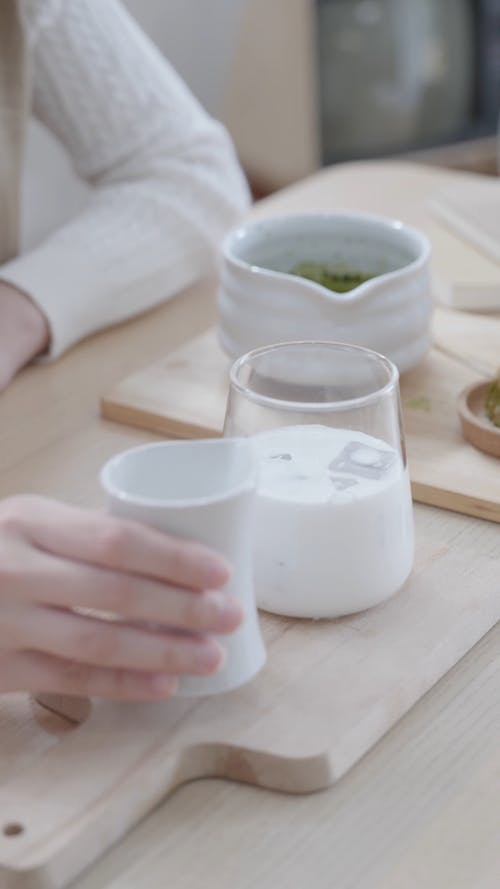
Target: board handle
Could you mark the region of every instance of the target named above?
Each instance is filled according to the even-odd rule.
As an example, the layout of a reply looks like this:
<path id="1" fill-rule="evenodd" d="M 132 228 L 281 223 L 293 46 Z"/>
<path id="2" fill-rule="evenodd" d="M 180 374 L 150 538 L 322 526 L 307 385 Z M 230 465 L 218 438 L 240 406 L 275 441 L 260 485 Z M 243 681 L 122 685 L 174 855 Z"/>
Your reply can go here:
<path id="1" fill-rule="evenodd" d="M 33 696 L 36 703 L 53 713 L 65 718 L 78 725 L 82 724 L 89 718 L 92 708 L 92 704 L 90 698 L 79 697 L 50 693 L 37 693 Z"/>

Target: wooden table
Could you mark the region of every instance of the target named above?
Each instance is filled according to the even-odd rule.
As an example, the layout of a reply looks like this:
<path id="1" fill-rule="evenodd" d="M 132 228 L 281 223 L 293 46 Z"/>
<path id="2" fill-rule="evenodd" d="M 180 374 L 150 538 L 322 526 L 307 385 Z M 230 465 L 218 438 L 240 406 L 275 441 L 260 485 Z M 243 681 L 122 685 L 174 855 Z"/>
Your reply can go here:
<path id="1" fill-rule="evenodd" d="M 312 796 L 292 797 L 214 780 L 195 783 L 180 790 L 74 884 L 77 889 L 229 889 L 258 887 L 299 889 L 447 889 L 497 889 L 500 881 L 500 632 L 498 625 L 334 788 Z M 120 449 L 151 438 L 147 434 L 103 422 L 98 416 L 98 399 L 103 389 L 202 331 L 214 319 L 213 284 L 204 282 L 155 312 L 84 343 L 56 365 L 28 369 L 0 399 L 0 497 L 27 490 L 94 507 L 101 503 L 96 474 L 103 461 Z M 494 559 L 500 567 L 500 535 L 497 525 L 417 505 L 417 528 L 434 535 L 437 547 L 446 540 L 451 565 L 454 547 L 468 546 L 474 554 L 470 566 L 479 585 Z M 2 748 L 15 750 L 19 769 L 69 729 L 65 721 L 35 708 L 21 695 L 0 704 L 0 741 Z M 354 170 L 348 167 L 324 173 L 265 202 L 278 212 L 303 206 L 335 206 L 337 188 Z M 357 166 L 365 181 L 376 174 L 376 165 Z M 367 202 L 366 209 L 384 211 L 384 195 L 379 195 L 377 207 Z"/>

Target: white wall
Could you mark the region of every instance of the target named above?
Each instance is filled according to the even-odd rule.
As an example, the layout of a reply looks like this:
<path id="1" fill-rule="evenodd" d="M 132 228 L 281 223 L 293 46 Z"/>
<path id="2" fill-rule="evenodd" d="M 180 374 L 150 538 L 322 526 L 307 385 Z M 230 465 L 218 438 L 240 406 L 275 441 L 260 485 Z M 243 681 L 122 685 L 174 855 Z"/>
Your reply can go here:
<path id="1" fill-rule="evenodd" d="M 226 75 L 234 41 L 247 0 L 162 0 L 125 0 L 125 4 L 181 74 L 208 110 L 216 116 L 221 106 L 224 80 Z"/>
<path id="2" fill-rule="evenodd" d="M 225 78 L 230 64 L 232 48 L 245 5 L 250 0 L 125 0 L 125 5 L 168 57 L 206 108 L 216 117 L 221 106 Z M 24 249 L 39 241 L 46 233 L 72 215 L 85 199 L 86 191 L 73 174 L 68 161 L 60 146 L 34 121 L 29 130 L 23 197 L 23 226 L 22 239 Z"/>

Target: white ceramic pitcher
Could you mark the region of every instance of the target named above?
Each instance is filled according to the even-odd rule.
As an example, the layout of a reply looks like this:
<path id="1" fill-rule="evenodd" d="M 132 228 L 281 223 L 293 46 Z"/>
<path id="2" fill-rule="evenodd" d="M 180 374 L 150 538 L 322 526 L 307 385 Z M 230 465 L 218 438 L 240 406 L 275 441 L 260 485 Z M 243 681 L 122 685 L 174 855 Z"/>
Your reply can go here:
<path id="1" fill-rule="evenodd" d="M 232 567 L 232 575 L 225 589 L 240 600 L 245 610 L 245 619 L 242 625 L 230 635 L 217 637 L 225 650 L 226 660 L 221 670 L 213 676 L 181 676 L 177 695 L 181 697 L 212 695 L 236 688 L 253 678 L 265 664 L 266 656 L 260 630 L 253 589 L 252 562 L 254 496 L 257 482 L 257 465 L 253 449 L 248 441 L 228 438 L 223 440 L 173 441 L 153 443 L 133 448 L 114 457 L 105 465 L 101 473 L 101 482 L 107 494 L 110 514 L 144 523 L 166 533 L 200 541 L 225 555 Z"/>
<path id="2" fill-rule="evenodd" d="M 398 221 L 367 214 L 340 212 L 336 213 L 315 213 L 258 219 L 231 231 L 223 243 L 221 278 L 218 303 L 220 341 L 225 351 L 234 359 L 253 349 L 274 343 L 302 340 L 332 340 L 364 346 L 387 356 L 403 372 L 417 365 L 429 349 L 432 306 L 430 274 L 430 243 L 422 233 Z M 304 262 L 322 263 L 341 273 L 348 271 L 373 277 L 345 293 L 335 292 L 319 284 L 290 273 L 295 264 Z"/>

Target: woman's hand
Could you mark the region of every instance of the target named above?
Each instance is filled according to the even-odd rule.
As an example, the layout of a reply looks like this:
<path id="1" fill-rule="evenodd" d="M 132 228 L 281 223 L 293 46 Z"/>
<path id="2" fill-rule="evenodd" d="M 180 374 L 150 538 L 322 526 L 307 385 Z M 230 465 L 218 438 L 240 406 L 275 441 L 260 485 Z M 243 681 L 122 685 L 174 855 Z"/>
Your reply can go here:
<path id="1" fill-rule="evenodd" d="M 22 367 L 47 348 L 50 336 L 48 324 L 44 315 L 32 301 L 23 293 L 16 288 L 5 282 L 0 282 L 0 391 L 6 388 L 16 374 Z"/>
<path id="2" fill-rule="evenodd" d="M 222 648 L 207 633 L 229 633 L 237 628 L 244 616 L 237 600 L 220 590 L 229 578 L 229 569 L 223 557 L 201 545 L 171 537 L 144 526 L 40 498 L 23 496 L 0 501 L 0 692 L 23 690 L 123 699 L 154 699 L 170 697 L 176 690 L 176 677 L 182 674 L 207 675 L 216 672 L 223 662 Z M 102 616 L 79 613 L 76 609 L 97 609 Z"/>

